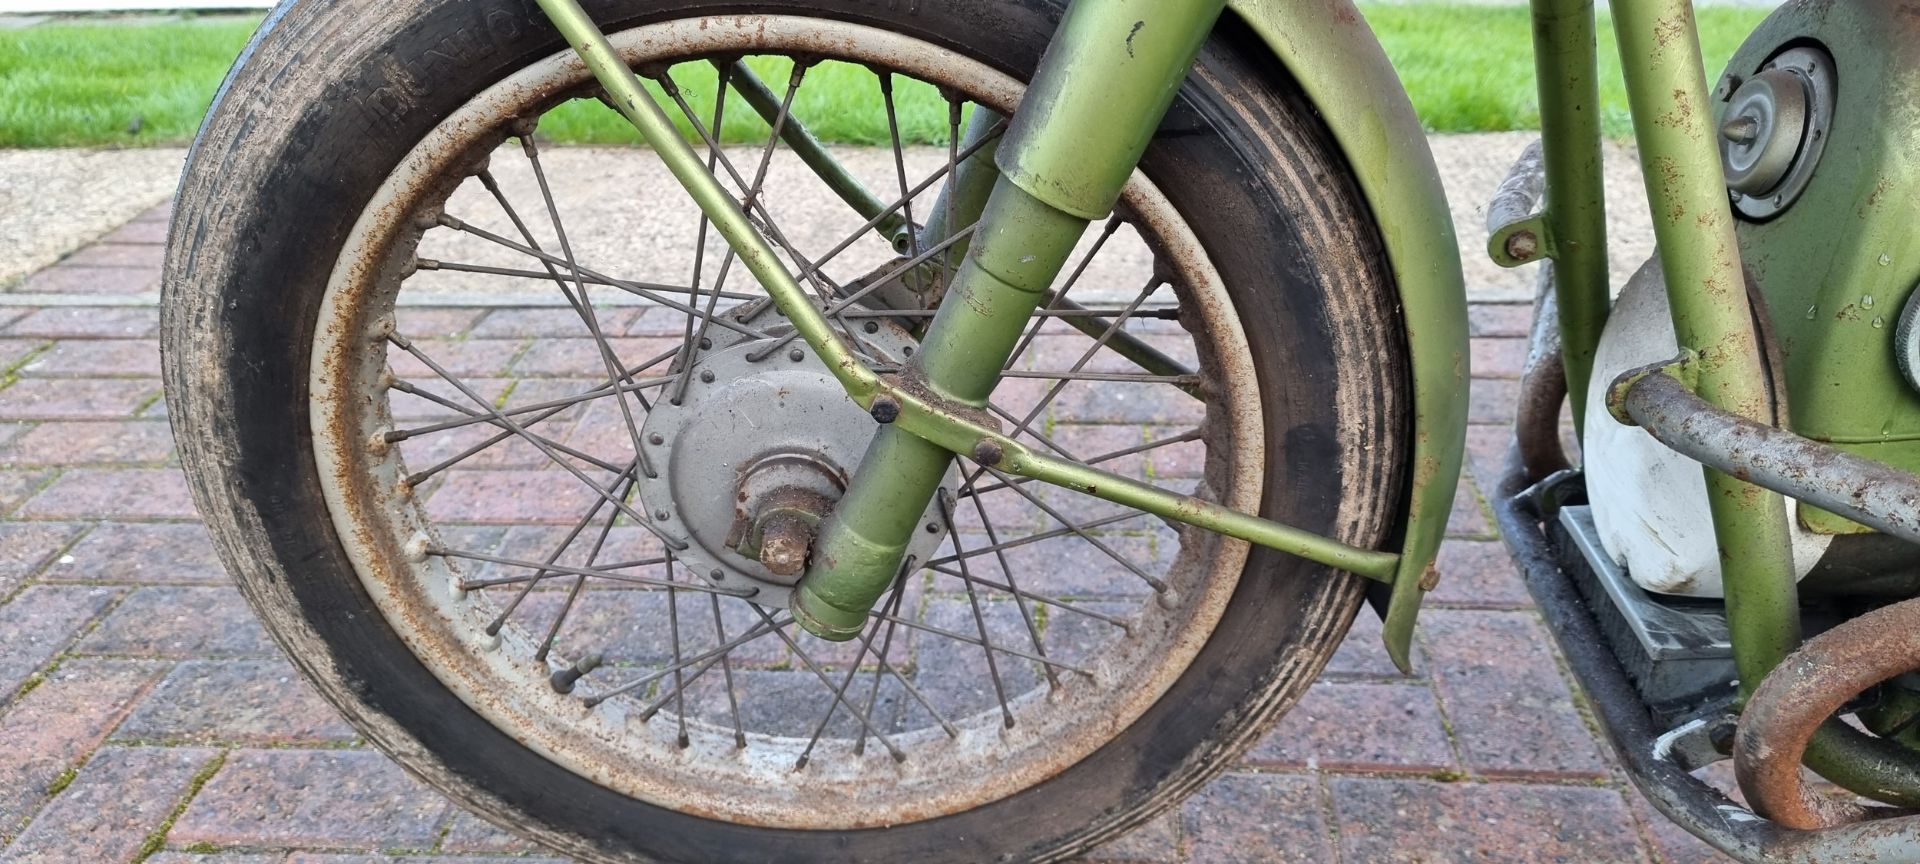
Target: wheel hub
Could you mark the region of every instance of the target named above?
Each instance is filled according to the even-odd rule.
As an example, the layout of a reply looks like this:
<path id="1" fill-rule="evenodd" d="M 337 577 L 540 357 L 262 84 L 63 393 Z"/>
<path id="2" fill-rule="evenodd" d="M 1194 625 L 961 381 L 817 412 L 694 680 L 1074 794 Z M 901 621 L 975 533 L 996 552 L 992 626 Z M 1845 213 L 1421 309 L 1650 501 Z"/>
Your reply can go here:
<path id="1" fill-rule="evenodd" d="M 717 585 L 755 588 L 754 603 L 784 607 L 805 568 L 815 532 L 844 493 L 878 427 L 850 398 L 822 361 L 798 340 L 780 344 L 790 328 L 780 327 L 766 339 L 716 340 L 693 356 L 687 390 L 677 404 L 664 399 L 653 407 L 641 431 L 658 476 L 640 479 L 638 497 L 665 533 L 687 540 L 688 548 L 675 554 L 676 560 Z M 865 348 L 879 353 L 883 362 L 898 363 L 916 343 L 900 328 L 887 324 L 863 336 Z M 947 530 L 932 505 L 909 553 L 924 561 L 940 546 Z M 952 474 L 942 488 L 953 492 Z"/>

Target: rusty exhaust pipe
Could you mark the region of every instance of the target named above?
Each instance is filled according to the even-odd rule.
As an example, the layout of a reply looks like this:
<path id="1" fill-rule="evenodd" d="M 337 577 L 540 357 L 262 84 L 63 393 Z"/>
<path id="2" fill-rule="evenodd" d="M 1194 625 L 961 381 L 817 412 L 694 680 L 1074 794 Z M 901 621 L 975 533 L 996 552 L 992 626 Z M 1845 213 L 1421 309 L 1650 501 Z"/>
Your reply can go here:
<path id="1" fill-rule="evenodd" d="M 1738 784 L 1755 811 L 1788 828 L 1814 830 L 1903 812 L 1815 794 L 1803 782 L 1802 761 L 1813 734 L 1855 696 L 1887 680 L 1920 669 L 1920 599 L 1912 599 L 1867 613 L 1809 640 L 1762 681 L 1740 717 L 1735 738 L 1734 758 Z"/>

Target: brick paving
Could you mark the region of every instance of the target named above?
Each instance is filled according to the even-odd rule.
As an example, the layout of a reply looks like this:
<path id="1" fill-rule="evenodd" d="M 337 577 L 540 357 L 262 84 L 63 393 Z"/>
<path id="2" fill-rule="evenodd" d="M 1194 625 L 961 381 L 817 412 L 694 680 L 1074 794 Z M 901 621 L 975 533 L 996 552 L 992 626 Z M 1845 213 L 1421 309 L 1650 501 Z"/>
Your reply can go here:
<path id="1" fill-rule="evenodd" d="M 149 861 L 155 864 L 319 864 L 554 860 L 451 805 L 365 745 L 279 656 L 217 564 L 184 490 L 160 402 L 153 309 L 0 307 L 0 646 L 0 863 Z M 1411 678 L 1397 675 L 1377 644 L 1379 624 L 1364 612 L 1322 683 L 1236 767 L 1171 814 L 1104 848 L 1094 860 L 1121 862 L 1704 862 L 1722 860 L 1659 819 L 1626 783 L 1594 729 L 1498 539 L 1479 491 L 1491 487 L 1503 451 L 1528 314 L 1525 306 L 1484 304 L 1472 309 L 1475 371 L 1471 462 L 1441 559 L 1446 576 L 1423 622 Z M 402 324 L 487 392 L 533 401 L 579 388 L 579 382 L 540 378 L 581 368 L 559 312 L 408 308 Z M 440 488 L 429 503 L 440 515 L 468 518 L 503 551 L 537 548 L 543 529 L 519 523 L 565 520 L 580 504 L 530 482 L 539 453 L 502 448 L 487 468 Z M 158 209 L 26 281 L 16 292 L 117 294 L 152 291 L 157 279 L 164 212 Z M 1179 426 L 1181 407 L 1118 399 L 1062 404 L 1063 416 L 1136 424 L 1131 427 L 1061 426 L 1071 445 L 1102 452 Z M 647 608 L 584 609 L 581 628 L 639 658 L 660 652 Z M 616 309 L 604 322 L 647 352 L 665 333 L 648 331 L 645 313 Z M 1150 458 L 1156 478 L 1195 476 L 1194 454 L 1171 448 Z M 978 655 L 965 652 L 927 686 L 967 687 Z M 965 603 L 934 599 L 927 620 L 961 626 Z M 618 425 L 607 418 L 561 417 L 550 434 Z M 1039 509 L 1017 501 L 994 519 L 1038 518 Z M 525 343 L 516 354 L 466 347 L 496 339 Z M 643 554 L 648 540 L 615 536 L 623 554 Z M 947 662 L 935 652 L 919 658 L 924 669 Z M 1050 567 L 1071 580 L 1071 560 Z"/>

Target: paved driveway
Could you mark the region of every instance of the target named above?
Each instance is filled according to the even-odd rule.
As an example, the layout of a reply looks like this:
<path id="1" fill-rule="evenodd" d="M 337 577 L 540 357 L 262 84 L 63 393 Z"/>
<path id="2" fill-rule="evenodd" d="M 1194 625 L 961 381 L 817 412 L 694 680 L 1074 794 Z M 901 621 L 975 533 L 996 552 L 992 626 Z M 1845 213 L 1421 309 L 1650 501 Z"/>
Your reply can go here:
<path id="1" fill-rule="evenodd" d="M 155 289 L 166 213 L 162 204 L 0 295 L 0 655 L 0 862 L 304 862 L 548 860 L 417 783 L 364 742 L 304 685 L 260 629 L 213 557 L 178 472 L 157 373 Z M 1457 502 L 1441 564 L 1446 575 L 1422 624 L 1414 676 L 1396 675 L 1377 646 L 1378 625 L 1365 613 L 1322 683 L 1243 761 L 1172 814 L 1101 851 L 1097 860 L 1148 862 L 1699 862 L 1719 859 L 1661 822 L 1627 786 L 1594 731 L 1533 606 L 1502 550 L 1481 497 L 1504 445 L 1529 309 L 1521 304 L 1474 305 L 1472 470 Z M 538 316 L 523 312 L 451 307 L 408 310 L 451 339 L 520 339 L 538 348 Z M 645 312 L 623 322 L 633 334 L 650 326 Z"/>

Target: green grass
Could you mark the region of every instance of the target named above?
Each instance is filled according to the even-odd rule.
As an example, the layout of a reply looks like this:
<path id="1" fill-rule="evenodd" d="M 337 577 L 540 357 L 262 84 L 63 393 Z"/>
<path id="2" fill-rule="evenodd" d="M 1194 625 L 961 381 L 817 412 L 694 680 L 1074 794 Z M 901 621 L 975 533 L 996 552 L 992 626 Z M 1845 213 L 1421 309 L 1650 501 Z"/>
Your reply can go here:
<path id="1" fill-rule="evenodd" d="M 1530 20 L 1524 8 L 1413 5 L 1366 6 L 1367 17 L 1399 71 L 1422 121 L 1431 131 L 1448 132 L 1527 130 L 1539 128 L 1538 100 L 1535 93 Z M 1768 10 L 1708 6 L 1696 10 L 1704 55 L 1710 76 L 1716 75 L 1744 40 L 1766 15 Z M 1602 14 L 1598 28 L 1603 130 L 1611 137 L 1628 138 L 1632 133 L 1616 44 L 1609 16 Z"/>
<path id="2" fill-rule="evenodd" d="M 106 21 L 66 21 L 0 32 L 0 147 L 127 146 L 180 143 L 189 140 L 229 63 L 245 43 L 254 21 L 224 17 L 137 24 Z M 1528 18 L 1525 9 L 1435 5 L 1368 5 L 1366 13 L 1403 77 L 1425 124 L 1436 132 L 1498 131 L 1538 128 Z M 830 62 L 810 69 L 794 109 L 823 139 L 874 145 L 890 139 L 874 75 L 862 67 Z M 545 118 L 541 132 L 555 141 L 574 143 L 628 143 L 636 137 L 620 118 L 597 103 L 575 102 Z M 903 81 L 896 96 L 902 136 L 912 142 L 944 142 L 947 108 L 930 86 Z M 1710 68 L 1718 69 L 1765 14 L 1763 10 L 1714 7 L 1698 10 L 1703 44 Z M 1631 133 L 1609 23 L 1601 22 L 1603 120 L 1607 134 L 1623 138 Z M 729 110 L 723 137 L 730 141 L 750 141 L 764 135 L 765 125 L 736 101 Z M 697 112 L 710 119 L 711 100 L 691 97 L 712 87 L 712 69 L 690 65 L 675 71 Z M 764 80 L 780 90 L 789 75 L 784 60 L 764 58 L 753 61 Z"/>

